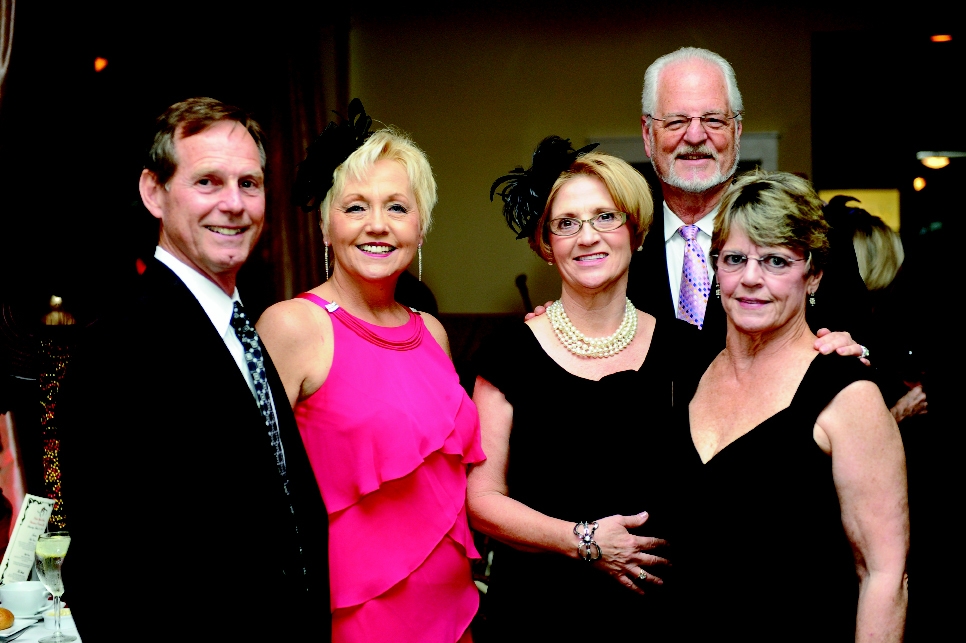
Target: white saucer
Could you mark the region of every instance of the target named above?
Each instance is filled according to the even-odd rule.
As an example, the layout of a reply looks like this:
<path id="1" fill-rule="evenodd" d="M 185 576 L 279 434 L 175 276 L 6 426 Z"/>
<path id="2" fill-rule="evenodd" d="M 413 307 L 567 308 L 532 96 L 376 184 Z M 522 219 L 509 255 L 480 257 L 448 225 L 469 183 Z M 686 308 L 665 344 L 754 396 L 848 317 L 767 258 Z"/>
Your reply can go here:
<path id="1" fill-rule="evenodd" d="M 14 615 L 16 619 L 22 619 L 41 618 L 45 610 L 52 609 L 53 605 L 53 601 L 47 601 L 44 606 L 33 612 L 25 613 L 20 613 L 11 611 Z"/>
<path id="2" fill-rule="evenodd" d="M 32 619 L 15 618 L 15 620 L 12 626 L 6 629 L 0 631 L 0 641 L 4 640 L 5 637 L 9 636 L 37 623 L 37 621 Z"/>

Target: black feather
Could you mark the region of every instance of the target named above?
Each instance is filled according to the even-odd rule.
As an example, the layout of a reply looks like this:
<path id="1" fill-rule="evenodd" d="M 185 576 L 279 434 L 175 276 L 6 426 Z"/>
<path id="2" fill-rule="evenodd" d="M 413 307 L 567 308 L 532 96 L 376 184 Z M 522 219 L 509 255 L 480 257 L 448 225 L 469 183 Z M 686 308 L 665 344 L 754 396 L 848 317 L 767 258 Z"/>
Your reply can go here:
<path id="1" fill-rule="evenodd" d="M 497 193 L 503 201 L 503 214 L 510 229 L 517 233 L 517 239 L 529 237 L 546 206 L 550 191 L 558 177 L 571 166 L 578 157 L 597 148 L 598 142 L 588 145 L 578 150 L 574 150 L 569 139 L 564 139 L 558 136 L 548 136 L 540 142 L 533 154 L 531 167 L 525 170 L 520 166 L 498 179 L 491 185 L 490 194 L 491 202 Z"/>
<path id="2" fill-rule="evenodd" d="M 329 122 L 319 136 L 308 146 L 305 159 L 297 166 L 297 174 L 293 188 L 293 200 L 304 211 L 308 212 L 320 207 L 332 185 L 334 171 L 340 165 L 371 136 L 372 119 L 368 115 L 359 99 L 354 97 L 348 106 L 348 118 L 343 118 L 340 123 Z"/>

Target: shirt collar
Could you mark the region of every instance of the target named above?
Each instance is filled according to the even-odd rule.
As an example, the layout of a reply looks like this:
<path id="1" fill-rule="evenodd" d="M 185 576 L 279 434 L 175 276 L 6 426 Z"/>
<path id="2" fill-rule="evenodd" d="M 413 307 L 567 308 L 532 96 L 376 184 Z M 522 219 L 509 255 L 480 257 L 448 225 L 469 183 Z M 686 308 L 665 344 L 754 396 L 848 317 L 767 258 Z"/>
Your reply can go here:
<path id="1" fill-rule="evenodd" d="M 677 230 L 683 225 L 683 221 L 673 212 L 664 200 L 663 205 L 665 242 L 667 242 L 677 234 Z M 714 221 L 719 209 L 716 204 L 715 208 L 695 223 L 703 233 L 711 237 L 714 229 Z"/>
<path id="2" fill-rule="evenodd" d="M 230 329 L 234 301 L 241 301 L 237 287 L 235 289 L 232 297 L 228 297 L 222 289 L 193 268 L 184 263 L 160 246 L 156 246 L 155 258 L 173 271 L 197 299 L 219 334 L 223 335 Z"/>

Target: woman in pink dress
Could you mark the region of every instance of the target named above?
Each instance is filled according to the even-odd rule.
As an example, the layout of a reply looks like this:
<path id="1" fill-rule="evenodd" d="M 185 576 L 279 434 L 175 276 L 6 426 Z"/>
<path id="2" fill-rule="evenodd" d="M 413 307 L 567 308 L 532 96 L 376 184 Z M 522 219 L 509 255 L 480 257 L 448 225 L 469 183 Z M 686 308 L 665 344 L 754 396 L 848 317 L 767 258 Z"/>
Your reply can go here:
<path id="1" fill-rule="evenodd" d="M 391 128 L 370 132 L 371 121 L 356 98 L 350 105 L 348 122 L 330 124 L 309 150 L 296 181 L 296 196 L 304 209 L 320 209 L 327 273 L 332 255 L 331 274 L 323 284 L 266 310 L 256 326 L 281 375 L 329 513 L 333 642 L 450 642 L 471 640 L 469 626 L 478 609 L 479 594 L 471 575 L 471 559 L 479 558 L 468 525 L 465 506 L 467 465 L 483 460 L 477 411 L 461 386 L 450 356 L 447 336 L 440 322 L 430 315 L 409 309 L 393 299 L 397 280 L 420 251 L 436 199 L 435 179 L 424 153 L 404 135 Z"/>

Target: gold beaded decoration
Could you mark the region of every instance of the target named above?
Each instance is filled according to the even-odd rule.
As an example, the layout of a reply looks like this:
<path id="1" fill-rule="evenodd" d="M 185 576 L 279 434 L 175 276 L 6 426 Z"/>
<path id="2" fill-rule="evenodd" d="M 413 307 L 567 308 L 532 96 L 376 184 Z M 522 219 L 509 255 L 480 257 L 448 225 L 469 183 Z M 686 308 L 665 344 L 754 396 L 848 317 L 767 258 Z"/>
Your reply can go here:
<path id="1" fill-rule="evenodd" d="M 43 476 L 46 496 L 56 501 L 48 523 L 50 527 L 66 528 L 66 516 L 61 495 L 61 473 L 59 457 L 60 440 L 58 427 L 55 420 L 56 400 L 69 356 L 68 347 L 49 338 L 42 338 L 39 343 L 43 362 L 39 380 L 41 391 L 41 403 L 42 409 L 41 424 Z"/>

